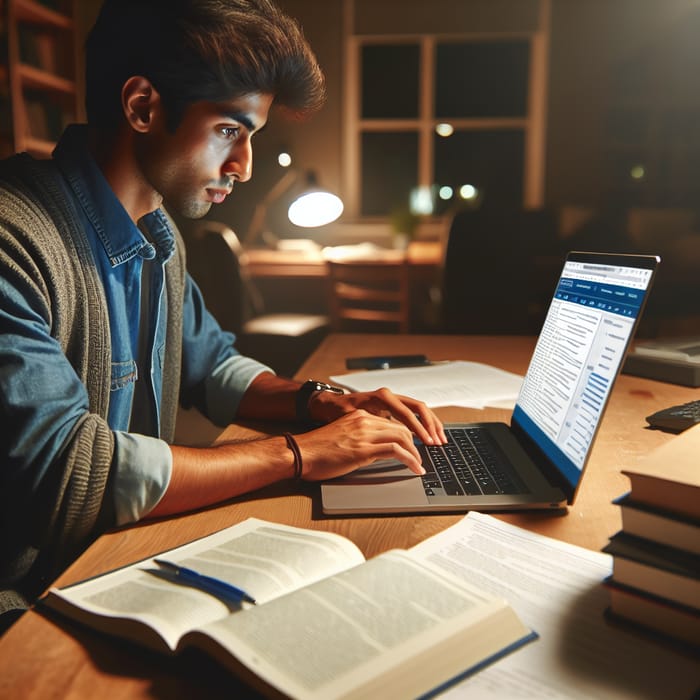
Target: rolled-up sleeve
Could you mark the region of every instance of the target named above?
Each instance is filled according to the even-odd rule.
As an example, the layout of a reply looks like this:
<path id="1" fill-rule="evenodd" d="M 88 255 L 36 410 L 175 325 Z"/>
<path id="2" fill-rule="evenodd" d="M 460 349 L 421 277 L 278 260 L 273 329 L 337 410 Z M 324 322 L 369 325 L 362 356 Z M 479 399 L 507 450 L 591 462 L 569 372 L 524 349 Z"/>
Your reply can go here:
<path id="1" fill-rule="evenodd" d="M 169 486 L 173 465 L 172 452 L 168 444 L 160 439 L 133 433 L 115 431 L 115 448 L 112 488 L 117 526 L 137 521 L 150 512 L 159 502 Z M 254 378 L 263 372 L 273 370 L 252 359 L 241 355 L 234 355 L 219 365 L 206 380 L 207 413 L 211 420 L 220 425 L 226 425 L 234 420 L 241 398 Z"/>
<path id="2" fill-rule="evenodd" d="M 252 381 L 263 372 L 274 372 L 270 368 L 248 357 L 240 355 L 234 355 L 219 365 L 206 380 L 206 398 L 207 412 L 210 419 L 218 425 L 226 425 L 234 421 L 242 397 Z"/>
<path id="3" fill-rule="evenodd" d="M 113 465 L 113 477 L 112 486 L 117 526 L 137 521 L 156 506 L 168 488 L 172 472 L 172 453 L 167 443 L 157 438 L 127 432 L 115 431 L 115 453 Z"/>

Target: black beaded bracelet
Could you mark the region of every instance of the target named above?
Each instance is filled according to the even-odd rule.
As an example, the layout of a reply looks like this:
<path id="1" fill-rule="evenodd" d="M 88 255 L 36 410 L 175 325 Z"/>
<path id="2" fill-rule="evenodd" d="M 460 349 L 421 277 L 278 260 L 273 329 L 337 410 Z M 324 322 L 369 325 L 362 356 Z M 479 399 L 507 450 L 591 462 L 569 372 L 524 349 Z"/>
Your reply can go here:
<path id="1" fill-rule="evenodd" d="M 292 451 L 294 458 L 294 479 L 299 480 L 302 476 L 302 471 L 303 465 L 301 453 L 298 445 L 294 437 L 289 433 L 283 433 L 288 447 Z"/>

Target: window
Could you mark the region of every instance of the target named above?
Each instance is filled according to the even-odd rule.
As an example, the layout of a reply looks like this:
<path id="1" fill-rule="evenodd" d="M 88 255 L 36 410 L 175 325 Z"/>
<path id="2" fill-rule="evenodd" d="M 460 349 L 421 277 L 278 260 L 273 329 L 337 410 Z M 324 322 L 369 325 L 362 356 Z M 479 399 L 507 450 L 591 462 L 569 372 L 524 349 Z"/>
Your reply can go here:
<path id="1" fill-rule="evenodd" d="M 474 204 L 489 199 L 520 206 L 539 206 L 543 200 L 545 46 L 541 32 L 527 32 L 477 35 L 357 35 L 349 38 L 346 143 L 347 212 L 359 218 L 382 218 L 412 203 L 423 213 L 441 215 L 470 201 Z"/>

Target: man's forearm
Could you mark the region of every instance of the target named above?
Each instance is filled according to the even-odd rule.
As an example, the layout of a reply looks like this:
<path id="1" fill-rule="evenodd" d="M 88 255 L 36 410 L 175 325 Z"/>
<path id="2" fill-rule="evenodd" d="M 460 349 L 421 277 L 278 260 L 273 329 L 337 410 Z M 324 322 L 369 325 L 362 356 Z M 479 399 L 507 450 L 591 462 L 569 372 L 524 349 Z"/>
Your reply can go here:
<path id="1" fill-rule="evenodd" d="M 296 420 L 296 394 L 300 386 L 299 382 L 279 377 L 270 373 L 266 372 L 257 376 L 251 383 L 241 400 L 237 416 L 239 418 L 286 421 Z"/>
<path id="2" fill-rule="evenodd" d="M 173 466 L 171 479 L 167 489 L 160 501 L 146 517 L 151 518 L 181 513 L 214 504 L 263 487 L 285 478 L 291 478 L 294 474 L 294 455 L 286 446 L 285 437 L 270 438 L 234 443 L 227 443 L 205 448 L 197 447 L 171 446 L 173 457 Z"/>

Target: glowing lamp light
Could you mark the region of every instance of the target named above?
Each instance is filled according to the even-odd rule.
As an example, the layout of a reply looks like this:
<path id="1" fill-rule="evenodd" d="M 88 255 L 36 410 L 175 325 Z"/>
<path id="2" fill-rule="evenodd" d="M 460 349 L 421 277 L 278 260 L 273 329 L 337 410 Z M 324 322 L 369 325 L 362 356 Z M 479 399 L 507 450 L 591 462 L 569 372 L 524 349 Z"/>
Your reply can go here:
<path id="1" fill-rule="evenodd" d="M 265 229 L 268 208 L 290 189 L 301 181 L 302 187 L 300 194 L 291 204 L 287 212 L 288 219 L 296 226 L 307 228 L 324 226 L 336 220 L 343 213 L 343 202 L 339 197 L 320 188 L 313 171 L 303 171 L 293 168 L 287 168 L 284 174 L 257 205 L 253 213 L 250 225 L 243 240 L 244 245 L 251 246 L 261 238 L 267 241 L 277 238 Z"/>
<path id="2" fill-rule="evenodd" d="M 343 211 L 343 203 L 339 197 L 331 193 L 323 191 L 311 191 L 300 196 L 291 204 L 288 210 L 288 218 L 294 224 L 301 227 L 316 227 L 325 225 L 334 221 L 339 218 Z"/>
<path id="3" fill-rule="evenodd" d="M 292 161 L 291 155 L 285 151 L 279 153 L 277 158 L 278 164 L 282 167 L 288 167 L 291 165 Z"/>
<path id="4" fill-rule="evenodd" d="M 476 198 L 478 194 L 477 189 L 473 185 L 465 184 L 460 189 L 460 198 L 467 200 L 472 200 Z"/>
<path id="5" fill-rule="evenodd" d="M 418 215 L 428 215 L 432 214 L 434 208 L 431 188 L 426 186 L 421 186 L 412 190 L 409 197 L 409 207 L 411 212 Z"/>

